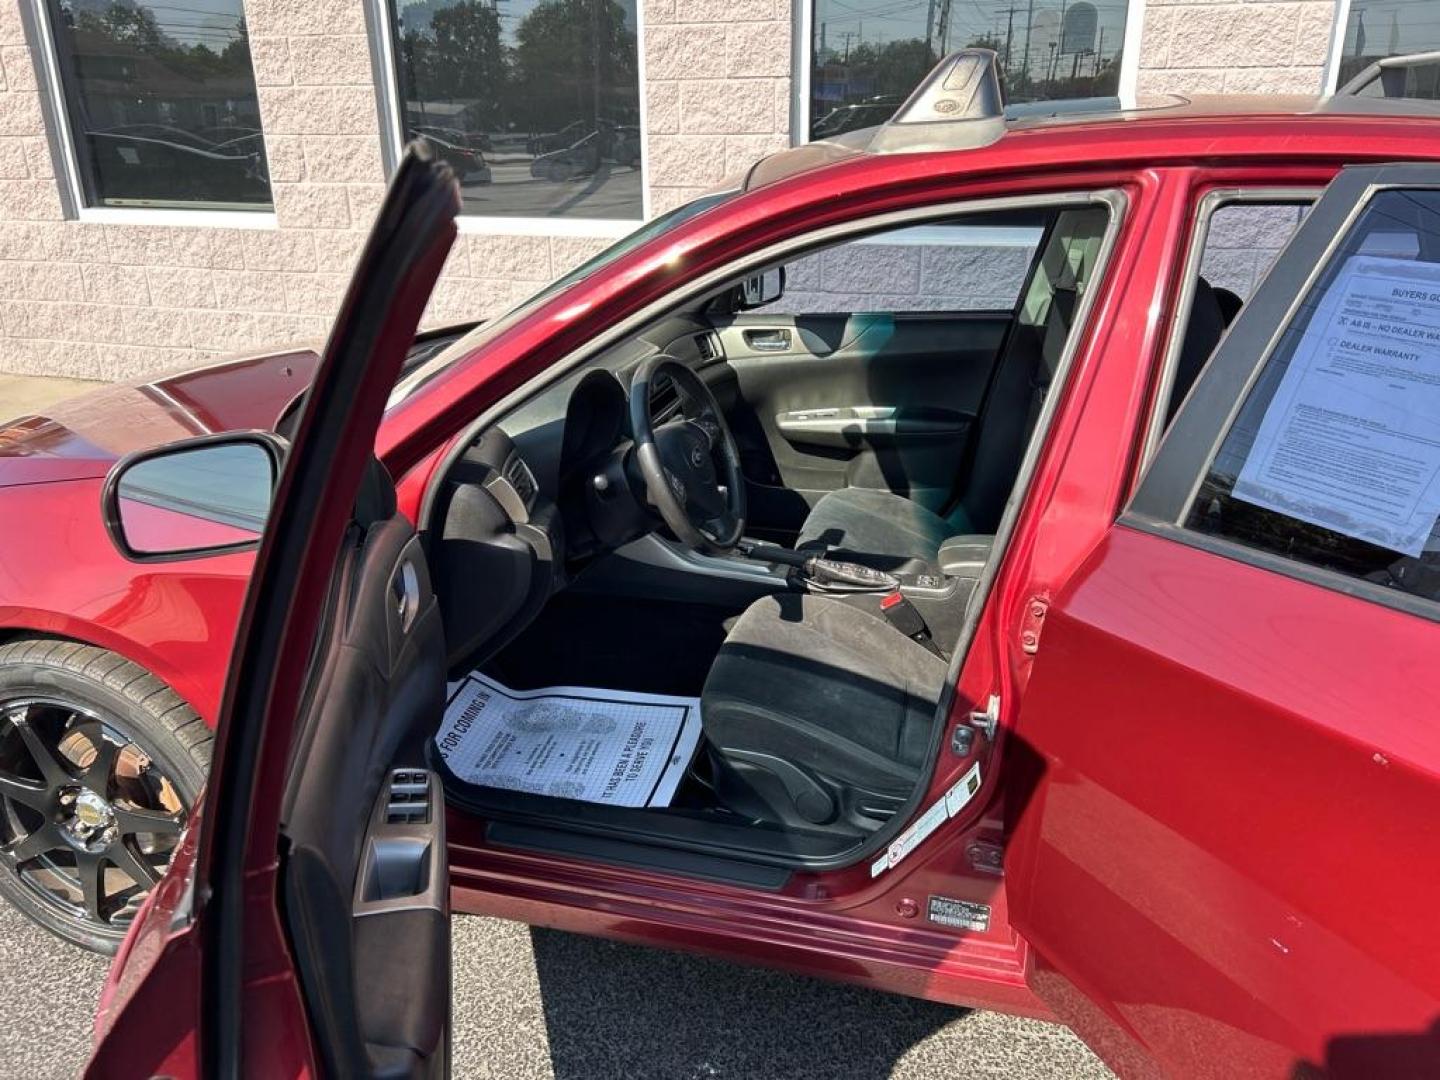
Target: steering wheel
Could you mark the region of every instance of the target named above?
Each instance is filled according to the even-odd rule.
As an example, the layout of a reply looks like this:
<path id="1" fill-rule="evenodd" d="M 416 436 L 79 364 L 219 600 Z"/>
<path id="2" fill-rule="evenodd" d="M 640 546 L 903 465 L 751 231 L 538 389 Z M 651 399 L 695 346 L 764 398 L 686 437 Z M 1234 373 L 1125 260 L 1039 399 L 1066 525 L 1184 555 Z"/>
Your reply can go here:
<path id="1" fill-rule="evenodd" d="M 686 545 L 703 553 L 718 554 L 731 550 L 743 535 L 746 516 L 745 486 L 738 449 L 716 401 L 708 386 L 688 367 L 672 356 L 658 352 L 642 362 L 631 380 L 629 395 L 630 422 L 637 460 L 648 498 L 675 536 Z M 681 403 L 681 415 L 656 427 L 650 406 L 655 380 L 663 374 L 672 384 Z"/>

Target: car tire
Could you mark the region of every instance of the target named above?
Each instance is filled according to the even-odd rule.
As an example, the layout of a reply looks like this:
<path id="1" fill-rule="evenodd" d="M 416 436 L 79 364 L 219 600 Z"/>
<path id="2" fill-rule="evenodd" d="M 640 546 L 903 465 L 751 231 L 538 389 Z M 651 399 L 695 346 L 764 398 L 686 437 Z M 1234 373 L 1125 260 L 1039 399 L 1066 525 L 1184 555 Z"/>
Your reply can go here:
<path id="1" fill-rule="evenodd" d="M 147 671 L 113 652 L 66 639 L 17 639 L 0 646 L 0 893 L 40 926 L 85 949 L 107 954 L 115 953 L 141 900 L 166 866 L 208 771 L 215 737 L 203 721 L 173 690 Z M 85 892 L 86 868 L 98 866 L 89 876 L 95 884 Z M 137 822 L 154 826 L 154 831 L 133 831 Z M 52 844 L 37 856 L 25 853 L 43 844 Z M 118 882 L 115 896 L 107 899 L 107 890 Z M 73 862 L 74 884 L 66 883 Z"/>

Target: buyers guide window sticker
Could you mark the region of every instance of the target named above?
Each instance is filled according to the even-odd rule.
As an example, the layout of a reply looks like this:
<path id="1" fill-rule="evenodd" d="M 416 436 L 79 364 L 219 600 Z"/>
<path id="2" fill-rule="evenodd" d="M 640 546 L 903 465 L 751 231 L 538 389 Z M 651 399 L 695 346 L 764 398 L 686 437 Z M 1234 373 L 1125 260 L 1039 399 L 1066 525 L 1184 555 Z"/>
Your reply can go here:
<path id="1" fill-rule="evenodd" d="M 898 837 L 889 846 L 885 853 L 872 862 L 870 872 L 873 879 L 886 870 L 893 867 L 913 851 L 938 828 L 967 805 L 981 786 L 980 763 L 976 762 L 945 794 L 928 808 Z"/>
<path id="2" fill-rule="evenodd" d="M 1235 498 L 1370 543 L 1418 558 L 1428 545 L 1440 511 L 1440 265 L 1390 257 L 1352 256 L 1321 298 L 1267 409 L 1233 488 Z"/>

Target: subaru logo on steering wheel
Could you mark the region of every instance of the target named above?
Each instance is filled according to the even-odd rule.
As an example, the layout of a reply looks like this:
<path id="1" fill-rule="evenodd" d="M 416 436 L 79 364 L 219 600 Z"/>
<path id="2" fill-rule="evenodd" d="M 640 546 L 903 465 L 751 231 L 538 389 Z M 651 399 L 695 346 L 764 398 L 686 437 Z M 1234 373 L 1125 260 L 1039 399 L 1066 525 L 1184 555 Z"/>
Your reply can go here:
<path id="1" fill-rule="evenodd" d="M 690 451 L 689 458 L 691 465 L 698 469 L 704 464 L 704 452 L 699 446 L 693 446 Z"/>

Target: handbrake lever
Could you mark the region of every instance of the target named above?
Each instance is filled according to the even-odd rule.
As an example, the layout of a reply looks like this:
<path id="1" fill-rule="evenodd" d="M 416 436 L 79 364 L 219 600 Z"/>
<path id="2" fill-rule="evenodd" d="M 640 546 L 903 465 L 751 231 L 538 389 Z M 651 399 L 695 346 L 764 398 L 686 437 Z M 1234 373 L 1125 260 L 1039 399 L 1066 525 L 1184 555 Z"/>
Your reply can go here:
<path id="1" fill-rule="evenodd" d="M 888 573 L 852 562 L 831 559 L 824 556 L 741 539 L 735 548 L 747 558 L 759 561 L 796 567 L 801 571 L 808 584 L 823 591 L 848 592 L 890 592 L 899 588 L 899 580 Z"/>

